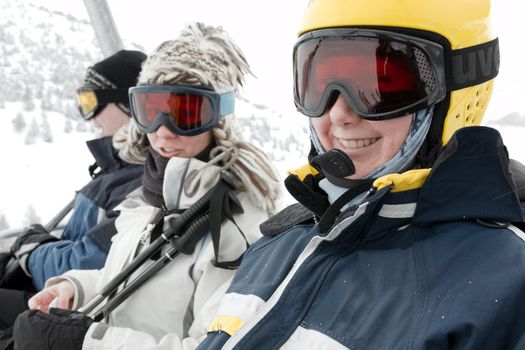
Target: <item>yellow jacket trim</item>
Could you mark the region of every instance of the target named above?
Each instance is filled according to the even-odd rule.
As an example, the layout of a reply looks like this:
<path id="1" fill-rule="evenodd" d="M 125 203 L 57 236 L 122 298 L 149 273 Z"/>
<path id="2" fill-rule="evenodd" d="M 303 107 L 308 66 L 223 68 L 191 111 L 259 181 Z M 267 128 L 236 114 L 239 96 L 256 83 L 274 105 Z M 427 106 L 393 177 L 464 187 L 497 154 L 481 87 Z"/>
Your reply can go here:
<path id="1" fill-rule="evenodd" d="M 217 316 L 212 322 L 208 329 L 208 332 L 226 332 L 229 336 L 234 336 L 237 331 L 243 326 L 245 322 L 241 319 L 237 317 L 233 316 Z"/>
<path id="2" fill-rule="evenodd" d="M 308 163 L 294 170 L 291 170 L 287 172 L 291 175 L 295 175 L 302 181 L 309 175 L 317 175 L 318 173 L 317 169 L 316 169 L 310 164 Z"/>
<path id="3" fill-rule="evenodd" d="M 378 190 L 388 186 L 394 186 L 391 192 L 399 192 L 411 190 L 419 188 L 423 185 L 427 178 L 430 173 L 431 169 L 427 168 L 428 169 L 417 169 L 408 171 L 401 174 L 391 174 L 385 175 L 379 178 L 374 181 L 373 186 L 378 189 Z"/>

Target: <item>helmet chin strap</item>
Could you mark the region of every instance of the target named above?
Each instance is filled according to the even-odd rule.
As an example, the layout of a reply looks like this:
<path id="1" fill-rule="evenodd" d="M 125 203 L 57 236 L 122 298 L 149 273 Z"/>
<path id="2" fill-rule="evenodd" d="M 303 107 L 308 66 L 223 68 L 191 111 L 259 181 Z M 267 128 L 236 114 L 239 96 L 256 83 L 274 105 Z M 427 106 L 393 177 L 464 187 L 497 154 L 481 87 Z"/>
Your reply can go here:
<path id="1" fill-rule="evenodd" d="M 367 175 L 362 179 L 374 179 L 386 174 L 393 173 L 400 173 L 410 168 L 413 164 L 417 154 L 425 139 L 431 124 L 433 111 L 433 107 L 430 107 L 413 114 L 411 127 L 404 143 L 395 155 L 387 162 Z M 326 151 L 320 141 L 310 119 L 309 123 L 311 139 L 314 148 L 318 155 L 323 155 Z M 323 169 L 323 164 L 317 164 L 321 167 L 320 171 L 324 173 L 331 172 L 329 169 Z M 332 183 L 334 179 L 329 179 Z M 335 173 L 333 176 L 338 177 Z"/>

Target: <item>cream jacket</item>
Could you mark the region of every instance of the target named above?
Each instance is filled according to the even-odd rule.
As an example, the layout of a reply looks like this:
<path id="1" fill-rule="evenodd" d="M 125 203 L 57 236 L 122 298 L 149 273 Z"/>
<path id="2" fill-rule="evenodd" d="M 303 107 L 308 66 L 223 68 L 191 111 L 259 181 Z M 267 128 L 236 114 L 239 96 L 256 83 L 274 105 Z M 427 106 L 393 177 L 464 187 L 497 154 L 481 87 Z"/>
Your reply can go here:
<path id="1" fill-rule="evenodd" d="M 217 268 L 210 263 L 214 257 L 213 245 L 209 234 L 199 241 L 192 255 L 179 255 L 169 264 L 150 279 L 109 315 L 108 319 L 100 323 L 93 323 L 89 329 L 83 344 L 83 349 L 124 349 L 128 350 L 163 349 L 194 349 L 206 335 L 206 329 L 216 312 L 221 298 L 228 286 L 235 271 Z M 75 286 L 74 309 L 87 302 L 132 260 L 141 242 L 149 243 L 149 237 L 152 226 L 151 222 L 159 209 L 149 205 L 141 198 L 141 191 L 136 191 L 118 207 L 121 212 L 116 224 L 118 232 L 115 236 L 104 268 L 100 270 L 72 270 L 62 276 L 47 281 L 48 286 L 68 278 Z M 218 168 L 194 159 L 172 158 L 167 165 L 164 182 L 164 197 L 169 209 L 187 208 L 214 186 L 218 178 Z M 238 196 L 245 213 L 233 217 L 251 244 L 259 238 L 259 224 L 267 218 L 267 214 L 252 203 L 245 192 L 240 192 Z M 222 223 L 219 260 L 226 261 L 237 259 L 246 249 L 246 244 L 238 230 L 229 220 Z M 140 273 L 146 266 L 142 266 L 134 275 Z"/>

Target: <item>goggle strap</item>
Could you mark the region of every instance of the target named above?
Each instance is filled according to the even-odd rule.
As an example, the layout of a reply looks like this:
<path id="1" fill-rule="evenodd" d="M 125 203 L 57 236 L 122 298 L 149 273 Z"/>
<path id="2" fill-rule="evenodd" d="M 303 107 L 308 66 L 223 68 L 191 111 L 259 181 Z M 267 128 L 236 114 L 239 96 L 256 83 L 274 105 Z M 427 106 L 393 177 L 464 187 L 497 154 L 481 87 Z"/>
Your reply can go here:
<path id="1" fill-rule="evenodd" d="M 447 62 L 450 68 L 450 74 L 447 74 L 447 90 L 450 91 L 458 90 L 486 82 L 496 77 L 499 71 L 500 57 L 498 38 L 489 42 L 461 49 L 451 51 L 450 62 Z"/>
<path id="2" fill-rule="evenodd" d="M 234 112 L 235 100 L 235 94 L 232 90 L 232 92 L 225 93 L 220 95 L 220 109 L 219 114 L 221 117 L 225 116 Z"/>
<path id="3" fill-rule="evenodd" d="M 110 89 L 97 90 L 96 95 L 98 104 L 117 103 L 128 103 L 129 101 L 128 88 L 121 88 L 117 89 L 110 90 Z"/>

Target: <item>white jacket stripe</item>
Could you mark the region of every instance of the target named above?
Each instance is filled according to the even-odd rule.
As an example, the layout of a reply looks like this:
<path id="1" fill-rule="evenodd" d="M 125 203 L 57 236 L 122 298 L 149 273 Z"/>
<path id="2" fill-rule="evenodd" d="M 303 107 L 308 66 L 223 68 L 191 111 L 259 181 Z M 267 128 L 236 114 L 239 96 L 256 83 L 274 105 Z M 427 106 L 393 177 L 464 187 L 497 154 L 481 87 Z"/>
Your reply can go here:
<path id="1" fill-rule="evenodd" d="M 365 212 L 368 205 L 368 202 L 359 206 L 354 215 L 344 220 L 333 228 L 331 232 L 326 237 L 317 236 L 313 237 L 309 243 L 297 259 L 294 265 L 284 280 L 265 304 L 261 308 L 257 314 L 253 317 L 233 336 L 224 344 L 222 350 L 232 349 L 254 326 L 258 324 L 263 317 L 270 311 L 271 311 L 279 300 L 282 294 L 297 271 L 308 257 L 315 251 L 321 242 L 326 241 L 330 241 L 338 237 L 341 232 Z"/>
<path id="2" fill-rule="evenodd" d="M 327 350 L 347 350 L 349 349 L 333 339 L 322 333 L 318 331 L 304 328 L 302 327 L 298 327 L 291 336 L 281 348 L 283 350 L 302 350 L 306 349 Z"/>

